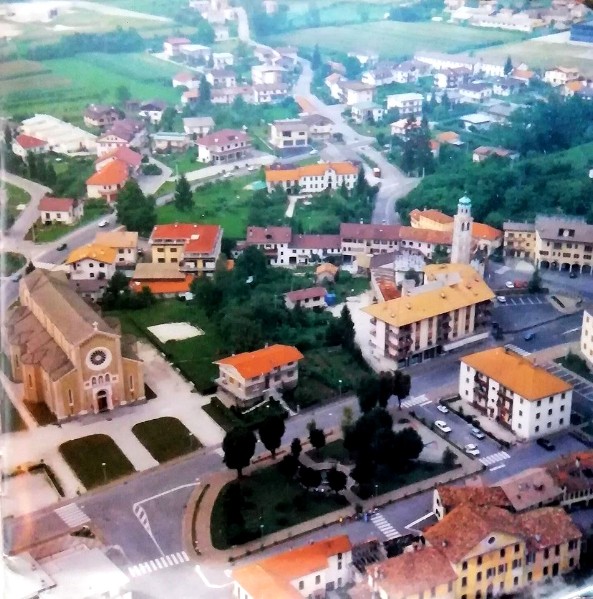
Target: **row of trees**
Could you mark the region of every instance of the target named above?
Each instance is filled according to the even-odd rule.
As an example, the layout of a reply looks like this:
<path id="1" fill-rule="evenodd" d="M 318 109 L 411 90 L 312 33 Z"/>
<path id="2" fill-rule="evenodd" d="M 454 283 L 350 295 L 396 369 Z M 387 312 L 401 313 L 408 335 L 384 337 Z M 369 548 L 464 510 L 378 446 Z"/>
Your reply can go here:
<path id="1" fill-rule="evenodd" d="M 359 401 L 360 410 L 364 415 L 378 406 L 384 409 L 386 408 L 391 397 L 395 396 L 398 402 L 398 407 L 401 407 L 401 401 L 410 394 L 411 382 L 410 375 L 399 370 L 394 372 L 382 372 L 378 377 L 374 374 L 369 374 L 362 378 L 357 389 L 357 394 Z"/>

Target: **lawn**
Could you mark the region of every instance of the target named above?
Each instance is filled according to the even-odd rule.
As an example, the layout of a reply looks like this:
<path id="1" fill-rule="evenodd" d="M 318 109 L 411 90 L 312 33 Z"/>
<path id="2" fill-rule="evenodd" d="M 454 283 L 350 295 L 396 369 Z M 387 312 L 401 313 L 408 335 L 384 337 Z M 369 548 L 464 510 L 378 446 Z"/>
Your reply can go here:
<path id="1" fill-rule="evenodd" d="M 273 45 L 292 45 L 311 48 L 318 44 L 322 50 L 346 53 L 358 51 L 363 52 L 374 51 L 385 57 L 403 58 L 408 57 L 418 51 L 460 52 L 491 45 L 518 41 L 522 39 L 520 34 L 505 31 L 466 27 L 451 24 L 432 22 L 411 22 L 380 21 L 370 23 L 342 26 L 334 26 L 304 29 L 268 38 L 264 42 Z"/>
<path id="2" fill-rule="evenodd" d="M 314 461 L 318 463 L 325 461 L 336 461 L 346 465 L 351 463 L 350 460 L 349 452 L 345 449 L 344 444 L 342 439 L 338 439 L 327 444 L 319 450 L 313 449 L 307 452 L 307 455 Z"/>
<path id="3" fill-rule="evenodd" d="M 136 0 L 92 0 L 90 1 L 113 6 L 123 9 L 142 12 L 148 14 L 168 17 L 172 17 L 180 11 L 187 8 L 187 2 L 184 0 L 143 0 L 141 4 Z"/>
<path id="4" fill-rule="evenodd" d="M 0 276 L 9 276 L 22 268 L 26 263 L 26 258 L 22 254 L 11 252 L 0 252 Z"/>
<path id="5" fill-rule="evenodd" d="M 531 68 L 540 68 L 553 67 L 560 64 L 578 68 L 582 75 L 589 77 L 593 77 L 593 56 L 590 45 L 586 44 L 551 43 L 550 40 L 566 39 L 568 41 L 568 32 L 515 43 L 510 43 L 495 47 L 480 50 L 475 52 L 475 57 L 481 57 L 487 60 L 495 60 L 504 61 L 509 55 L 515 65 L 524 62 Z"/>
<path id="6" fill-rule="evenodd" d="M 201 407 L 223 430 L 228 431 L 237 427 L 244 426 L 254 430 L 258 428 L 261 422 L 270 415 L 278 415 L 284 418 L 288 415 L 277 400 L 271 400 L 256 409 L 244 414 L 232 411 L 223 404 L 217 397 L 213 397 L 209 404 Z"/>
<path id="7" fill-rule="evenodd" d="M 191 148 L 186 151 L 181 153 L 161 154 L 157 155 L 156 158 L 163 163 L 173 169 L 173 174 L 183 174 L 204 168 L 208 165 L 196 161 L 197 153 L 197 148 Z"/>
<path id="8" fill-rule="evenodd" d="M 242 535 L 241 543 L 293 526 L 344 507 L 348 504 L 343 497 L 315 495 L 306 492 L 300 484 L 285 477 L 276 465 L 256 471 L 249 477 L 242 480 L 240 486 L 244 504 L 241 510 L 245 523 L 246 534 Z M 214 504 L 211 517 L 211 533 L 213 546 L 218 549 L 226 549 L 237 543 L 232 537 L 234 525 L 228 521 L 224 503 L 235 482 L 231 482 L 224 486 Z"/>
<path id="9" fill-rule="evenodd" d="M 3 78 L 0 70 L 0 100 L 9 114 L 31 115 L 37 112 L 53 114 L 60 118 L 66 117 L 77 125 L 82 125 L 82 110 L 90 103 L 108 103 L 117 101 L 117 87 L 124 86 L 129 90 L 132 97 L 143 99 L 155 97 L 173 103 L 179 99 L 179 91 L 172 88 L 170 80 L 172 75 L 179 71 L 179 67 L 157 59 L 145 53 L 114 54 L 90 53 L 62 59 L 53 59 L 37 63 L 27 62 L 28 75 L 20 78 Z M 12 66 L 6 72 L 11 73 Z M 37 65 L 36 73 L 33 65 Z"/>
<path id="10" fill-rule="evenodd" d="M 201 443 L 177 418 L 169 417 L 163 417 L 138 423 L 132 427 L 132 431 L 157 462 L 162 463 L 185 454 L 190 453 L 202 447 Z"/>
<path id="11" fill-rule="evenodd" d="M 593 382 L 593 373 L 587 364 L 586 360 L 574 353 L 570 353 L 566 356 L 555 360 L 556 362 L 580 376 Z"/>
<path id="12" fill-rule="evenodd" d="M 194 191 L 194 206 L 191 212 L 181 212 L 171 202 L 157 209 L 157 223 L 196 222 L 208 224 L 220 224 L 224 230 L 225 237 L 235 239 L 244 239 L 248 222 L 248 204 L 253 192 L 243 188 L 248 184 L 260 179 L 260 174 L 222 180 L 199 187 Z"/>
<path id="13" fill-rule="evenodd" d="M 25 401 L 24 404 L 29 412 L 40 426 L 45 426 L 56 423 L 57 419 L 44 402 L 29 402 Z"/>
<path id="14" fill-rule="evenodd" d="M 73 470 L 87 490 L 101 485 L 132 473 L 136 471 L 131 463 L 116 444 L 109 436 L 102 434 L 96 434 L 68 441 L 59 446 L 59 451 L 68 464 Z"/>
<path id="15" fill-rule="evenodd" d="M 211 362 L 224 356 L 220 352 L 221 342 L 214 324 L 210 321 L 199 307 L 192 304 L 172 299 L 158 301 L 151 307 L 138 310 L 116 311 L 109 314 L 120 318 L 123 331 L 139 336 L 145 337 L 163 351 L 167 357 L 179 368 L 184 376 L 194 383 L 198 392 L 205 392 L 213 389 L 213 379 L 218 375 L 218 368 Z M 172 341 L 162 344 L 146 330 L 146 327 L 169 322 L 188 322 L 197 326 L 204 330 L 205 334 L 194 338 L 177 341 Z"/>
<path id="16" fill-rule="evenodd" d="M 108 213 L 109 209 L 107 205 L 96 202 L 86 202 L 82 218 L 75 225 L 69 225 L 61 223 L 54 223 L 47 225 L 43 224 L 40 220 L 36 221 L 33 226 L 26 235 L 26 239 L 33 239 L 38 243 L 42 243 L 54 241 L 95 220 Z"/>
<path id="17" fill-rule="evenodd" d="M 24 190 L 18 187 L 8 183 L 5 183 L 5 188 L 7 197 L 6 214 L 9 218 L 17 219 L 21 212 L 16 207 L 20 205 L 26 205 L 30 200 L 30 194 Z"/>

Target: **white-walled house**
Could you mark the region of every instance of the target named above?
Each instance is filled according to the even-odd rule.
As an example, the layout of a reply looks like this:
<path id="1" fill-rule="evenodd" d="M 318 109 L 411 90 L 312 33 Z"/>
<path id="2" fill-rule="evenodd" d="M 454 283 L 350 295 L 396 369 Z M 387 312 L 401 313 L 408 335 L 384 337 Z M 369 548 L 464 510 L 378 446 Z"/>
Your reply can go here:
<path id="1" fill-rule="evenodd" d="M 572 400 L 572 386 L 535 363 L 534 359 L 519 354 L 507 347 L 498 347 L 465 356 L 461 360 L 459 379 L 459 393 L 462 400 L 470 404 L 485 416 L 511 431 L 521 439 L 527 440 L 557 432 L 570 426 L 570 420 Z"/>
<path id="2" fill-rule="evenodd" d="M 581 352 L 586 360 L 588 361 L 589 368 L 593 368 L 593 313 L 589 311 L 584 311 L 581 335 Z"/>
<path id="3" fill-rule="evenodd" d="M 213 130 L 215 123 L 212 117 L 208 116 L 202 117 L 189 117 L 183 118 L 183 122 L 184 132 L 189 135 L 195 135 L 196 138 L 200 138 L 208 134 Z"/>
<path id="4" fill-rule="evenodd" d="M 291 310 L 297 307 L 305 309 L 322 308 L 326 307 L 325 297 L 327 293 L 326 288 L 320 286 L 292 291 L 284 294 L 285 304 L 288 309 Z"/>
<path id="5" fill-rule="evenodd" d="M 326 597 L 326 593 L 343 587 L 351 581 L 352 577 L 350 566 L 352 559 L 352 546 L 347 534 L 318 541 L 313 541 L 306 545 L 249 564 L 233 571 L 233 599 L 240 599 L 291 599 L 299 597 L 314 598 Z"/>
<path id="6" fill-rule="evenodd" d="M 292 346 L 280 345 L 273 345 L 254 351 L 237 354 L 214 362 L 219 368 L 219 375 L 216 381 L 218 387 L 217 392 L 218 397 L 224 402 L 230 403 L 242 409 L 248 408 L 277 394 L 286 388 L 294 388 L 298 381 L 298 363 L 304 356 L 298 349 Z"/>
<path id="7" fill-rule="evenodd" d="M 115 266 L 117 253 L 115 249 L 107 246 L 90 243 L 72 251 L 65 263 L 69 268 L 68 276 L 71 284 L 80 294 L 93 300 L 100 298 L 115 272 Z"/>
<path id="8" fill-rule="evenodd" d="M 22 158 L 25 159 L 28 153 L 39 154 L 46 152 L 48 149 L 48 142 L 29 135 L 21 134 L 15 137 L 12 142 L 12 149 L 13 153 Z"/>
<path id="9" fill-rule="evenodd" d="M 297 190 L 301 193 L 320 193 L 328 189 L 338 189 L 344 184 L 349 190 L 354 187 L 358 174 L 357 166 L 349 162 L 338 162 L 334 163 L 319 163 L 293 168 L 282 168 L 268 167 L 265 171 L 265 178 L 268 191 L 279 185 L 288 192 L 293 192 Z"/>
<path id="10" fill-rule="evenodd" d="M 133 231 L 119 230 L 96 233 L 94 243 L 98 245 L 113 248 L 116 253 L 115 265 L 121 267 L 134 266 L 138 260 L 138 233 Z"/>
<path id="11" fill-rule="evenodd" d="M 38 208 L 41 222 L 47 224 L 55 222 L 64 224 L 71 225 L 78 221 L 81 217 L 83 213 L 82 203 L 72 198 L 58 198 L 49 196 L 45 196 L 40 201 Z"/>
<path id="12" fill-rule="evenodd" d="M 413 115 L 418 115 L 422 113 L 423 96 L 419 93 L 404 93 L 400 94 L 394 94 L 387 96 L 387 109 L 398 109 L 400 116 Z"/>

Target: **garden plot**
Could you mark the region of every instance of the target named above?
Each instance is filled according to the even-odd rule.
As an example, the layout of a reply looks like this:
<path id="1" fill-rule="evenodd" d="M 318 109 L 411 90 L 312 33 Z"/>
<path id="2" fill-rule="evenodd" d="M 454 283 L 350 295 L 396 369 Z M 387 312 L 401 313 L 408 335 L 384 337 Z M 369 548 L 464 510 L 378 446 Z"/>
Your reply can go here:
<path id="1" fill-rule="evenodd" d="M 204 334 L 204 331 L 192 324 L 185 322 L 174 322 L 170 323 L 166 323 L 153 326 L 147 327 L 150 332 L 154 335 L 163 343 L 174 340 L 184 340 L 200 336 Z"/>

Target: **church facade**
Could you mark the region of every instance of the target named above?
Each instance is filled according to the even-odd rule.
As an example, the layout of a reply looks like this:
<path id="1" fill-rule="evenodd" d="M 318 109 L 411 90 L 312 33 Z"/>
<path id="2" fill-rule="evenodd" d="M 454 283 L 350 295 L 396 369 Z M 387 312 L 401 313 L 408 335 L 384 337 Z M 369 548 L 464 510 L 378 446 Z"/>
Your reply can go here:
<path id="1" fill-rule="evenodd" d="M 73 290 L 64 274 L 36 269 L 21 280 L 19 291 L 19 303 L 7 311 L 2 338 L 5 353 L 9 356 L 13 380 L 23 383 L 23 400 L 34 403 L 45 403 L 58 420 L 104 411 L 145 399 L 142 361 L 138 358 L 134 339 L 121 334 L 118 321 L 104 319 Z"/>

